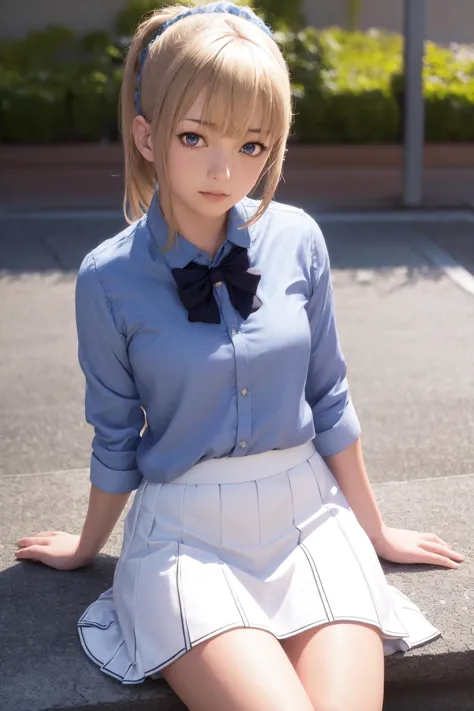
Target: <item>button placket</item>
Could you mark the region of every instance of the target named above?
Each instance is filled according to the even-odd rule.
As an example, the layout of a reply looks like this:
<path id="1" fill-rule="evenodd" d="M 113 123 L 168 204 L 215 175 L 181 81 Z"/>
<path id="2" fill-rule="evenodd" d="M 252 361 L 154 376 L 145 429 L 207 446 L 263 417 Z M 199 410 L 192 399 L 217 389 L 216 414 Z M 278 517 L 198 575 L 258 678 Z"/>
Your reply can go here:
<path id="1" fill-rule="evenodd" d="M 236 375 L 237 413 L 236 454 L 242 456 L 246 454 L 251 435 L 251 400 L 249 390 L 246 386 L 249 382 L 249 359 L 244 337 L 234 339 L 234 343 L 236 354 Z"/>
<path id="2" fill-rule="evenodd" d="M 245 456 L 248 448 L 251 436 L 251 401 L 249 389 L 250 378 L 249 369 L 249 358 L 244 335 L 240 332 L 238 316 L 232 305 L 225 283 L 221 288 L 216 289 L 215 293 L 219 297 L 222 309 L 223 319 L 226 325 L 234 352 L 234 358 L 236 378 L 237 421 L 235 446 L 232 456 Z M 246 396 L 241 395 L 245 389 Z"/>

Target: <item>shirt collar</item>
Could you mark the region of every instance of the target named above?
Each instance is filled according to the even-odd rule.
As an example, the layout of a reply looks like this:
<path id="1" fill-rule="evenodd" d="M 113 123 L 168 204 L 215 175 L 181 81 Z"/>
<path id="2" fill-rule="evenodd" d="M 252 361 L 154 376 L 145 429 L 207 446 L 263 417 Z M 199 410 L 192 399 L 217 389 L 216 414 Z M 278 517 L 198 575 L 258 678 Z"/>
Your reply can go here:
<path id="1" fill-rule="evenodd" d="M 226 240 L 241 247 L 248 248 L 251 243 L 249 228 L 239 229 L 249 218 L 243 200 L 230 210 Z M 171 268 L 183 268 L 201 254 L 202 250 L 178 234 L 176 244 L 162 253 Z M 160 208 L 157 191 L 156 191 L 149 206 L 146 219 L 150 231 L 160 250 L 164 249 L 168 241 L 168 235 L 169 229 Z"/>

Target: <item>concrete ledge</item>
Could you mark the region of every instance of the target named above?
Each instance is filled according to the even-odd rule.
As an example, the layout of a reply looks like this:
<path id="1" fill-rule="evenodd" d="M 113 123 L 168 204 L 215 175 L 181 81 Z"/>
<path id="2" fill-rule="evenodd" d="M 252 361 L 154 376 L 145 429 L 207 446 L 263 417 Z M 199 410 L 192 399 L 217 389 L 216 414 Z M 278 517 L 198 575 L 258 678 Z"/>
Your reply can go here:
<path id="1" fill-rule="evenodd" d="M 83 654 L 75 628 L 76 621 L 90 602 L 111 585 L 116 559 L 120 549 L 122 526 L 118 525 L 103 554 L 87 569 L 65 573 L 51 570 L 36 564 L 17 563 L 14 558 L 15 543 L 24 533 L 52 528 L 79 532 L 87 505 L 89 486 L 87 470 L 6 477 L 8 486 L 0 500 L 0 601 L 0 627 L 2 631 L 2 652 L 0 664 L 0 708 L 4 711 L 48 711 L 65 709 L 125 711 L 177 711 L 184 708 L 163 682 L 151 681 L 135 686 L 125 686 L 105 675 Z M 474 541 L 471 530 L 474 493 L 474 475 L 373 485 L 386 521 L 392 525 L 435 532 L 466 555 L 466 562 L 456 571 L 428 566 L 399 566 L 383 564 L 390 582 L 414 600 L 443 634 L 443 638 L 405 655 L 386 658 L 387 697 L 385 711 L 431 711 L 471 709 L 474 690 L 474 568 L 472 564 Z"/>

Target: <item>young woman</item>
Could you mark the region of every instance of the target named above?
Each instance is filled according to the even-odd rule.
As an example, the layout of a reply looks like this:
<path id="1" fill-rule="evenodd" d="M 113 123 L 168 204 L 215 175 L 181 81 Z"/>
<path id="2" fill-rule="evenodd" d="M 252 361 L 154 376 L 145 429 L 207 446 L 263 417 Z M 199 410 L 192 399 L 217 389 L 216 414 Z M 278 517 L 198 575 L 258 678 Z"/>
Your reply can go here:
<path id="1" fill-rule="evenodd" d="M 126 179 L 125 210 L 130 226 L 86 255 L 78 275 L 76 297 L 80 363 L 86 378 L 86 418 L 94 427 L 89 509 L 81 536 L 48 530 L 19 541 L 18 559 L 34 558 L 56 568 L 69 569 L 89 564 L 104 546 L 132 491 L 138 490 L 125 522 L 124 540 L 112 586 L 84 612 L 77 625 L 84 650 L 106 673 L 125 683 L 140 683 L 148 676 L 165 678 L 191 711 L 381 711 L 383 697 L 384 655 L 430 641 L 440 634 L 413 603 L 387 583 L 378 559 L 456 567 L 463 558 L 436 535 L 386 527 L 373 497 L 362 456 L 359 421 L 349 395 L 345 364 L 336 329 L 328 253 L 318 225 L 302 210 L 272 201 L 281 173 L 292 116 L 290 83 L 286 64 L 269 29 L 249 10 L 221 2 L 193 8 L 171 7 L 157 12 L 140 24 L 128 53 L 121 96 Z M 262 200 L 246 197 L 259 185 Z"/>

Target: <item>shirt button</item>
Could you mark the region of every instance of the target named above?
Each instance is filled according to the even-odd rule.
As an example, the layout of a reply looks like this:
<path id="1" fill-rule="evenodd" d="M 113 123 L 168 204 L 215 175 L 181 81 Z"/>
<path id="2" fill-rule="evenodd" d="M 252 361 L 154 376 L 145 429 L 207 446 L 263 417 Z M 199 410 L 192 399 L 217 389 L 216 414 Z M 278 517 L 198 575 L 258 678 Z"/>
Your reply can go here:
<path id="1" fill-rule="evenodd" d="M 245 388 L 244 387 L 241 391 L 241 395 L 245 397 L 248 393 L 248 390 Z"/>
<path id="2" fill-rule="evenodd" d="M 221 287 L 223 283 L 222 281 L 218 281 L 216 282 L 215 282 L 214 286 L 219 287 Z"/>
<path id="3" fill-rule="evenodd" d="M 231 333 L 234 337 L 237 333 L 237 329 L 233 328 L 231 329 Z"/>
<path id="4" fill-rule="evenodd" d="M 247 447 L 247 442 L 244 440 L 239 443 L 239 447 L 244 449 L 245 448 Z"/>

